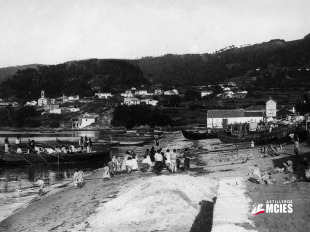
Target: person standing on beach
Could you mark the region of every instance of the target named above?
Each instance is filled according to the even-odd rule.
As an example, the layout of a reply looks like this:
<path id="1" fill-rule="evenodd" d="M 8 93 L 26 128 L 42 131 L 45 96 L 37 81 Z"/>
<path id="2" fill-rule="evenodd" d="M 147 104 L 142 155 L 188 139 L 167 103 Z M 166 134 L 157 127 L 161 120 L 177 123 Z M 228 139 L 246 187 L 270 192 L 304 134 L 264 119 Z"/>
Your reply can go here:
<path id="1" fill-rule="evenodd" d="M 82 188 L 84 180 L 84 173 L 82 169 L 80 169 L 80 171 L 78 173 L 78 184 L 79 188 Z"/>
<path id="2" fill-rule="evenodd" d="M 171 150 L 167 149 L 165 155 L 164 159 L 165 157 L 165 162 L 167 169 L 171 169 L 171 156 L 170 151 Z"/>
<path id="3" fill-rule="evenodd" d="M 176 161 L 177 158 L 176 149 L 173 149 L 173 151 L 170 156 L 171 162 L 171 167 L 170 165 L 171 169 L 172 174 L 173 172 L 177 172 L 177 168 Z"/>
<path id="4" fill-rule="evenodd" d="M 84 143 L 82 135 L 81 138 L 79 140 L 79 145 L 82 149 L 83 150 Z"/>
<path id="5" fill-rule="evenodd" d="M 299 157 L 299 139 L 297 135 L 295 133 L 293 139 L 294 147 L 294 151 L 297 157 L 298 155 Z"/>
<path id="6" fill-rule="evenodd" d="M 157 136 L 156 135 L 155 141 L 155 145 L 158 146 L 159 146 L 159 140 Z"/>
<path id="7" fill-rule="evenodd" d="M 4 143 L 5 147 L 4 151 L 5 149 L 5 153 L 8 153 L 9 151 L 9 146 L 10 144 L 8 139 L 6 136 Z"/>
<path id="8" fill-rule="evenodd" d="M 21 139 L 18 135 L 15 141 L 16 146 L 18 147 L 19 146 L 21 142 Z"/>
<path id="9" fill-rule="evenodd" d="M 156 152 L 153 146 L 152 147 L 150 151 L 150 158 L 152 163 L 156 162 L 155 161 L 155 154 Z"/>
<path id="10" fill-rule="evenodd" d="M 73 176 L 74 186 L 76 189 L 78 186 L 78 172 L 76 169 Z"/>
<path id="11" fill-rule="evenodd" d="M 189 148 L 185 148 L 185 151 L 183 155 L 184 157 L 184 169 L 186 173 L 190 168 L 190 163 L 191 155 L 188 149 Z"/>
<path id="12" fill-rule="evenodd" d="M 88 140 L 87 149 L 87 153 L 91 153 L 92 151 L 92 141 L 90 137 Z"/>
<path id="13" fill-rule="evenodd" d="M 108 165 L 106 163 L 103 169 L 103 180 L 109 180 L 110 178 L 110 169 Z"/>
<path id="14" fill-rule="evenodd" d="M 179 169 L 180 169 L 181 162 L 181 158 L 180 160 L 181 157 L 181 155 L 178 148 L 176 151 L 176 168 Z"/>
<path id="15" fill-rule="evenodd" d="M 155 170 L 156 174 L 160 175 L 159 174 L 161 173 L 163 165 L 163 154 L 162 156 L 161 151 L 162 150 L 158 149 L 155 155 Z"/>

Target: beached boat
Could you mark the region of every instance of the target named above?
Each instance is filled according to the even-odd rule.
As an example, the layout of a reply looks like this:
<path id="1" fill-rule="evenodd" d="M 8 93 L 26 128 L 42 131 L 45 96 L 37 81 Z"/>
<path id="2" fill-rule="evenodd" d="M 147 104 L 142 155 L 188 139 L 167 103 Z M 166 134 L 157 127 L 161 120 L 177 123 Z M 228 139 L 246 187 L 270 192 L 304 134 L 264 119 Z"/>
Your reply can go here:
<path id="1" fill-rule="evenodd" d="M 217 133 L 211 129 L 207 128 L 209 129 L 201 131 L 197 130 L 193 131 L 194 130 L 182 130 L 182 133 L 185 138 L 191 140 L 195 140 L 208 139 L 217 138 Z"/>
<path id="2" fill-rule="evenodd" d="M 267 132 L 263 133 L 259 132 L 260 133 L 248 133 L 243 131 L 236 133 L 231 133 L 230 131 L 220 130 L 217 131 L 218 138 L 224 143 L 234 143 L 253 142 L 258 145 L 272 143 L 280 143 L 285 142 L 291 140 L 289 136 L 289 134 L 293 133 L 297 130 L 296 129 L 295 127 L 276 127 L 271 130 L 271 132 Z"/>
<path id="3" fill-rule="evenodd" d="M 41 154 L 35 153 L 26 154 L 24 153 L 20 154 L 14 153 L 8 153 L 0 152 L 0 165 L 10 164 L 11 165 L 18 165 L 29 164 L 44 163 L 48 164 L 57 163 L 66 163 L 89 162 L 95 162 L 100 161 L 104 162 L 109 160 L 110 156 L 109 150 L 105 150 L 101 151 L 96 151 L 89 153 L 78 152 L 72 153 L 54 153 L 50 154 L 46 153 L 39 153 Z"/>

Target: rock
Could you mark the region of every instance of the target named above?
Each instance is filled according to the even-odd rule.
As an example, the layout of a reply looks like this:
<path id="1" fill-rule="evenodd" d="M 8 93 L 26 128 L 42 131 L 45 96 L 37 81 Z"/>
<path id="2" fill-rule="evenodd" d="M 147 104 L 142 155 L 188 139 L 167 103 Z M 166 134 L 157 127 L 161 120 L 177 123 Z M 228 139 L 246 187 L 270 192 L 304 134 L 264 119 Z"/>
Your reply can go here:
<path id="1" fill-rule="evenodd" d="M 252 181 L 253 183 L 253 179 L 256 183 L 263 183 L 263 181 L 259 168 L 256 166 L 250 166 L 248 170 L 248 174 L 249 176 L 248 180 Z"/>

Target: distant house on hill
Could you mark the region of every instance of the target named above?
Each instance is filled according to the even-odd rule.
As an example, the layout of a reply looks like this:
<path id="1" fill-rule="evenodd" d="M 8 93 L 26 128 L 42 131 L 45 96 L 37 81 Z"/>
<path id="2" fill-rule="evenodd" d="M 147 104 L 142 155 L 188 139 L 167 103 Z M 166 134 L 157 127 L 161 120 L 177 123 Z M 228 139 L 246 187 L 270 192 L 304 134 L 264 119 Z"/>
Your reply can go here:
<path id="1" fill-rule="evenodd" d="M 95 93 L 95 98 L 96 96 L 100 99 L 107 99 L 112 97 L 112 94 L 110 93 Z"/>
<path id="2" fill-rule="evenodd" d="M 211 90 L 201 90 L 201 97 L 207 96 L 213 94 L 213 91 Z"/>
<path id="3" fill-rule="evenodd" d="M 155 95 L 161 95 L 165 92 L 161 89 L 155 89 L 154 94 Z"/>
<path id="4" fill-rule="evenodd" d="M 147 90 L 136 90 L 135 93 L 135 95 L 143 96 L 148 95 Z"/>
<path id="5" fill-rule="evenodd" d="M 236 83 L 234 82 L 229 82 L 228 81 L 227 86 L 231 87 L 235 87 L 236 85 Z"/>
<path id="6" fill-rule="evenodd" d="M 229 124 L 237 123 L 254 122 L 258 122 L 262 120 L 263 120 L 263 113 L 261 112 L 248 112 L 242 109 L 237 109 L 233 110 L 208 110 L 207 113 L 207 126 L 213 128 L 213 127 L 218 128 L 226 127 Z"/>
<path id="7" fill-rule="evenodd" d="M 121 93 L 121 96 L 124 97 L 133 97 L 133 94 L 131 90 L 127 90 L 123 93 Z"/>
<path id="8" fill-rule="evenodd" d="M 246 97 L 247 93 L 247 91 L 239 91 L 235 93 L 234 96 L 235 98 L 240 99 L 244 99 Z"/>
<path id="9" fill-rule="evenodd" d="M 84 128 L 96 122 L 96 120 L 98 117 L 98 115 L 97 114 L 89 113 L 85 113 L 85 114 L 71 120 L 71 124 L 72 128 Z"/>
<path id="10" fill-rule="evenodd" d="M 134 97 L 130 98 L 124 98 L 124 104 L 127 105 L 138 105 L 142 102 L 137 98 L 132 98 Z"/>
<path id="11" fill-rule="evenodd" d="M 143 99 L 142 98 L 141 103 L 147 104 L 145 105 L 150 105 L 155 106 L 159 103 L 158 102 L 157 100 L 149 99 Z"/>

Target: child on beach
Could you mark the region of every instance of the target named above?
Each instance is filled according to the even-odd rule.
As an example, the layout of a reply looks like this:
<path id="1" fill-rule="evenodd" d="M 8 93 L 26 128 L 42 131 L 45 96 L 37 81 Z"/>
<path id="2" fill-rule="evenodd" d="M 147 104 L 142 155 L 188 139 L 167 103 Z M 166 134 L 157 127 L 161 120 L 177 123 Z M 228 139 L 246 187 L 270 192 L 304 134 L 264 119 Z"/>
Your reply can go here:
<path id="1" fill-rule="evenodd" d="M 78 186 L 78 172 L 76 169 L 73 176 L 74 186 L 76 189 Z"/>
<path id="2" fill-rule="evenodd" d="M 109 166 L 105 165 L 105 167 L 103 169 L 103 180 L 109 180 L 110 178 L 110 173 Z"/>

